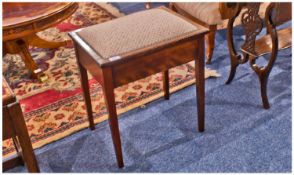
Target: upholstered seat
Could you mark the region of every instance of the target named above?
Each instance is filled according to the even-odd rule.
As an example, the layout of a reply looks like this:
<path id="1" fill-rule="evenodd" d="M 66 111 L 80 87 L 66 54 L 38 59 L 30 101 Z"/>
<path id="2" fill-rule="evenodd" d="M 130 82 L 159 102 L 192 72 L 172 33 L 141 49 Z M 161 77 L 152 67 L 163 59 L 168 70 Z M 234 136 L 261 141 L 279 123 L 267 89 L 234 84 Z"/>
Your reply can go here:
<path id="1" fill-rule="evenodd" d="M 199 3 L 191 3 L 187 2 L 185 3 L 175 3 L 178 7 L 190 14 L 192 16 L 207 24 L 211 25 L 222 24 L 221 13 L 220 15 L 219 7 L 219 3 L 212 2 L 212 3 L 203 2 Z"/>
<path id="2" fill-rule="evenodd" d="M 97 60 L 99 64 L 110 62 L 121 58 L 125 56 L 130 52 L 139 52 L 164 45 L 171 42 L 186 38 L 200 31 L 200 32 L 205 29 L 196 24 L 185 21 L 184 19 L 177 14 L 173 14 L 161 9 L 152 9 L 126 16 L 100 24 L 85 28 L 80 31 L 75 31 L 75 33 L 97 53 L 101 60 Z"/>

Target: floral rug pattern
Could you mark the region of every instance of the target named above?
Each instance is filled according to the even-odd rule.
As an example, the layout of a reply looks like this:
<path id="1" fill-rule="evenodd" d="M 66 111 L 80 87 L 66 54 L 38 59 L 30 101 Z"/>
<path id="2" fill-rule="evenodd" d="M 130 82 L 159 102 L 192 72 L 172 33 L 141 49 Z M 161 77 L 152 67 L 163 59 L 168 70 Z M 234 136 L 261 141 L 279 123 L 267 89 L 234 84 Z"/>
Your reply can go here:
<path id="1" fill-rule="evenodd" d="M 25 67 L 19 55 L 13 55 L 7 54 L 3 59 L 3 74 L 12 88 L 20 102 L 24 115 L 31 140 L 34 148 L 37 148 L 87 127 L 88 123 L 82 93 L 80 86 L 79 72 L 76 64 L 76 60 L 73 47 L 70 43 L 68 46 L 55 49 L 51 49 L 29 48 L 34 59 L 42 70 L 49 76 L 49 81 L 44 83 L 40 83 L 36 80 L 31 79 L 28 71 Z M 68 19 L 54 27 L 37 34 L 47 40 L 60 41 L 68 39 L 67 32 L 84 27 L 104 22 L 116 18 L 110 11 L 103 8 L 106 4 L 112 8 L 109 4 L 85 3 L 80 3 L 79 9 Z M 160 73 L 118 88 L 114 91 L 119 114 L 159 98 L 163 95 L 162 88 L 162 78 Z M 195 82 L 193 62 L 179 66 L 170 70 L 170 80 L 171 92 L 181 89 Z M 95 124 L 101 122 L 107 119 L 107 113 L 100 85 L 89 74 L 91 97 L 95 120 Z M 3 156 L 6 157 L 16 153 L 11 140 L 7 140 L 3 142 Z M 219 76 L 215 71 L 206 69 L 205 74 L 206 78 Z"/>

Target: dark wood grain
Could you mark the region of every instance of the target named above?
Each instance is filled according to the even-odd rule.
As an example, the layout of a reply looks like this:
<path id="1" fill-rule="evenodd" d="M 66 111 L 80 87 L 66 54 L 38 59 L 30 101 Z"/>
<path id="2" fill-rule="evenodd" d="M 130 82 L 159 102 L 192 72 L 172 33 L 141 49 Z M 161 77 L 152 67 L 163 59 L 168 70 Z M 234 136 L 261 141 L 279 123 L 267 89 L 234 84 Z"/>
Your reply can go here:
<path id="1" fill-rule="evenodd" d="M 58 3 L 38 3 L 34 2 L 28 3 L 20 3 L 11 2 L 7 3 L 3 3 L 3 41 L 13 40 L 26 37 L 53 26 L 59 23 L 67 18 L 72 14 L 73 14 L 78 7 L 77 3 L 60 2 Z"/>
<path id="2" fill-rule="evenodd" d="M 19 103 L 15 103 L 10 105 L 9 106 L 9 115 L 11 116 L 14 127 L 18 138 L 19 144 L 21 148 L 22 159 L 23 159 L 25 164 L 27 167 L 29 172 L 39 172 L 39 169 L 36 157 L 35 157 L 33 149 L 31 143 L 26 126 Z"/>
<path id="3" fill-rule="evenodd" d="M 205 126 L 205 88 L 204 77 L 205 79 L 204 72 L 204 40 L 203 38 L 199 38 L 196 43 L 196 48 L 194 52 L 195 63 L 195 67 L 196 87 L 197 99 L 198 119 L 198 130 L 203 133 Z"/>
<path id="4" fill-rule="evenodd" d="M 162 73 L 163 85 L 164 97 L 167 101 L 168 100 L 170 96 L 169 89 L 169 71 L 167 70 L 165 71 L 163 71 Z"/>
<path id="5" fill-rule="evenodd" d="M 3 170 L 6 170 L 20 164 L 20 163 L 24 163 L 26 166 L 29 172 L 39 172 L 39 169 L 36 157 L 35 156 L 31 143 L 30 139 L 26 126 L 23 114 L 19 103 L 16 99 L 13 103 L 12 101 L 6 102 L 6 98 L 4 98 L 2 109 L 3 113 L 2 119 L 3 123 L 3 129 L 2 127 L 3 135 L 3 140 L 5 140 L 11 138 L 13 139 L 14 143 L 16 149 L 18 154 L 17 153 L 18 158 L 9 159 L 8 162 L 4 161 L 3 164 Z M 6 85 L 5 89 L 9 88 Z"/>
<path id="6" fill-rule="evenodd" d="M 140 56 L 137 55 L 131 58 L 132 61 L 128 61 L 122 62 L 113 67 L 114 80 L 115 88 L 146 77 L 160 72 L 168 69 L 188 62 L 194 59 L 193 51 L 197 47 L 195 46 L 196 36 L 195 38 L 191 38 L 182 41 L 175 45 L 169 45 L 169 47 L 158 51 L 146 54 L 139 54 Z"/>
<path id="7" fill-rule="evenodd" d="M 238 66 L 247 62 L 249 60 L 250 67 L 257 73 L 260 83 L 260 88 L 263 106 L 266 110 L 270 107 L 267 95 L 267 84 L 269 75 L 277 58 L 278 50 L 287 48 L 292 46 L 292 28 L 286 28 L 281 30 L 277 30 L 277 26 L 291 20 L 292 4 L 290 3 L 271 3 L 266 9 L 264 23 L 267 30 L 267 34 L 261 37 L 257 38 L 263 27 L 263 22 L 259 16 L 259 3 L 222 3 L 221 7 L 222 17 L 225 18 L 229 18 L 227 29 L 227 34 L 228 46 L 230 54 L 231 64 L 231 70 L 226 84 L 230 84 L 235 75 Z M 242 27 L 244 28 L 245 34 L 245 41 L 241 48 L 242 53 L 237 52 L 233 37 L 233 24 L 236 18 L 236 17 L 241 14 Z M 266 66 L 258 66 L 255 61 L 261 56 L 269 53 L 270 57 Z M 243 8 L 245 12 L 240 13 Z"/>
<path id="8" fill-rule="evenodd" d="M 83 90 L 84 98 L 86 106 L 87 113 L 89 124 L 89 128 L 94 131 L 95 127 L 93 115 L 91 102 L 90 91 L 88 80 L 87 70 L 79 63 L 79 59 L 77 59 L 77 63 L 79 68 L 80 73 L 80 77 L 82 89 Z M 77 57 L 79 56 L 78 52 L 76 52 Z"/>
<path id="9" fill-rule="evenodd" d="M 105 102 L 107 107 L 109 116 L 108 119 L 112 137 L 114 148 L 115 150 L 118 167 L 121 168 L 124 166 L 122 151 L 121 145 L 120 134 L 119 130 L 118 119 L 115 100 L 114 87 L 113 79 L 114 79 L 113 75 L 112 68 L 104 68 L 103 71 L 103 89 Z"/>
<path id="10" fill-rule="evenodd" d="M 36 35 L 36 33 L 46 29 L 55 25 L 59 23 L 67 18 L 75 12 L 78 7 L 78 3 L 70 3 L 66 2 L 60 3 L 20 3 L 11 2 L 7 3 L 3 3 L 3 23 L 2 25 L 4 53 L 16 54 L 20 54 L 26 66 L 30 71 L 34 78 L 36 78 L 42 82 L 48 81 L 48 76 L 40 69 L 32 58 L 27 47 L 32 46 L 43 48 L 56 48 L 67 45 L 68 41 L 59 42 L 47 41 L 42 39 Z"/>
<path id="11" fill-rule="evenodd" d="M 250 55 L 255 57 L 259 57 L 264 55 L 269 54 L 272 52 L 272 38 L 270 34 L 267 34 L 260 38 L 255 41 L 255 53 L 249 52 L 246 50 L 241 48 L 241 52 L 242 51 Z M 280 50 L 288 48 L 292 46 L 292 28 L 285 28 L 277 31 L 278 45 L 278 50 Z"/>
<path id="12" fill-rule="evenodd" d="M 216 25 L 213 25 L 209 26 L 209 28 L 210 32 L 205 36 L 207 49 L 206 50 L 206 64 L 210 64 L 212 59 L 213 54 L 215 45 L 215 37 L 217 29 L 217 26 Z"/>

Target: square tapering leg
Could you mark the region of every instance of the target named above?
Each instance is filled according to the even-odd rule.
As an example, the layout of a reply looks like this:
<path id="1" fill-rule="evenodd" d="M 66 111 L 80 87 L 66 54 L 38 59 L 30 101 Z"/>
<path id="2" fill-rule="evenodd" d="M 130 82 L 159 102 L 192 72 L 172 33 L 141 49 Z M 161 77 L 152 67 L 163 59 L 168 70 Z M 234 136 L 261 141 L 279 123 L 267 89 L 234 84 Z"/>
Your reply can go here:
<path id="1" fill-rule="evenodd" d="M 169 71 L 167 70 L 165 71 L 163 71 L 162 74 L 163 78 L 162 76 L 163 81 L 163 85 L 164 97 L 167 101 L 168 100 L 170 96 L 169 89 Z"/>
<path id="2" fill-rule="evenodd" d="M 205 121 L 205 86 L 204 63 L 204 52 L 203 54 L 204 48 L 204 38 L 202 37 L 200 38 L 199 38 L 196 44 L 197 46 L 197 50 L 195 56 L 195 70 L 196 86 L 197 100 L 198 124 L 198 128 L 199 132 L 203 132 L 204 131 Z"/>
<path id="3" fill-rule="evenodd" d="M 84 99 L 86 106 L 87 114 L 89 122 L 89 128 L 92 130 L 96 129 L 95 128 L 94 120 L 93 115 L 92 106 L 91 102 L 90 91 L 88 79 L 87 70 L 80 64 L 78 60 L 77 59 L 79 69 L 80 71 L 80 76 L 82 89 L 83 91 Z"/>
<path id="4" fill-rule="evenodd" d="M 106 68 L 102 70 L 103 72 L 103 87 L 104 97 L 107 109 L 108 109 L 109 119 L 108 119 L 112 137 L 112 139 L 116 155 L 117 163 L 119 168 L 125 167 L 124 166 L 123 157 L 122 152 L 120 134 L 119 128 L 118 119 L 115 101 L 114 87 L 113 82 L 112 72 L 111 68 Z"/>

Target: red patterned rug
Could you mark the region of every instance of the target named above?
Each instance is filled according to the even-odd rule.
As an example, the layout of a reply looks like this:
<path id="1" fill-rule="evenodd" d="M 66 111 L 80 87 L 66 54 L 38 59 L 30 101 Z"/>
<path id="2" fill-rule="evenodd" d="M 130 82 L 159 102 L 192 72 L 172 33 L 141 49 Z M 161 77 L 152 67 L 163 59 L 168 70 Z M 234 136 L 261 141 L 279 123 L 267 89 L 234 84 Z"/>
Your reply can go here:
<path id="1" fill-rule="evenodd" d="M 30 52 L 40 67 L 49 77 L 49 81 L 44 83 L 40 83 L 36 80 L 32 80 L 19 55 L 6 55 L 3 59 L 3 74 L 6 78 L 20 102 L 24 113 L 25 119 L 34 149 L 62 138 L 87 127 L 88 123 L 80 85 L 79 75 L 76 63 L 73 45 L 56 49 L 50 49 L 30 48 Z M 67 32 L 73 30 L 107 21 L 123 15 L 116 9 L 109 4 L 98 3 L 80 3 L 79 9 L 68 19 L 55 27 L 49 29 L 38 34 L 41 37 L 47 40 L 60 41 L 65 39 L 69 39 Z M 115 90 L 118 113 L 122 113 L 147 103 L 163 96 L 162 87 L 162 78 L 160 73 L 118 88 Z M 170 81 L 171 93 L 195 83 L 193 63 L 189 63 L 170 70 Z M 100 85 L 89 74 L 90 78 L 91 95 L 95 119 L 95 123 L 101 122 L 107 119 L 107 113 L 104 102 Z M 8 140 L 3 142 L 3 156 L 6 157 L 15 153 L 12 141 Z M 215 71 L 206 69 L 205 74 L 206 78 L 219 76 Z"/>

